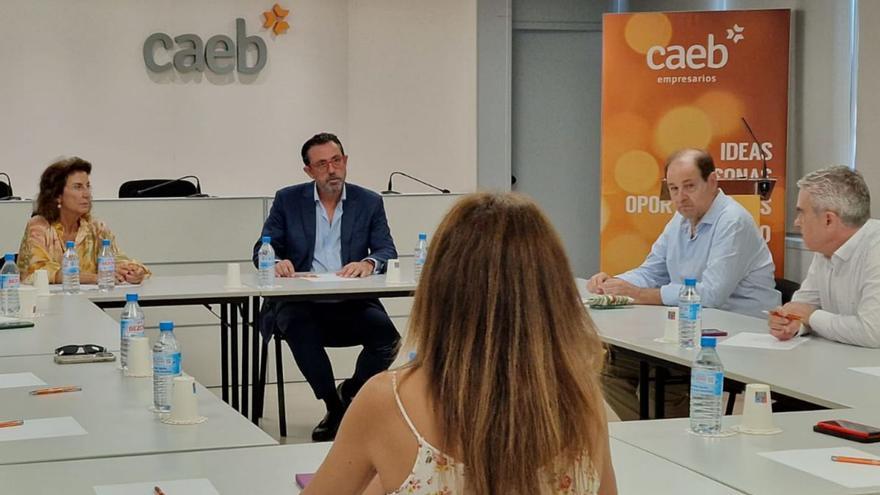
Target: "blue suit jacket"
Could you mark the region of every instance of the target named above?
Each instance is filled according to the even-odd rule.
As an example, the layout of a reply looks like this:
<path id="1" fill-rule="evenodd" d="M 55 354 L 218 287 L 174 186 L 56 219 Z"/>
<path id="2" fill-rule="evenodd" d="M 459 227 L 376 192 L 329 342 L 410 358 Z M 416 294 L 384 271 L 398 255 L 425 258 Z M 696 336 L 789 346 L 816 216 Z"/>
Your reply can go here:
<path id="1" fill-rule="evenodd" d="M 264 224 L 261 236 L 270 236 L 277 258 L 290 260 L 298 272 L 310 271 L 313 261 L 316 231 L 316 219 L 313 182 L 286 187 L 277 191 L 269 214 Z M 341 233 L 341 259 L 343 265 L 369 257 L 377 260 L 379 270 L 383 271 L 387 260 L 395 258 L 397 254 L 388 225 L 382 198 L 376 193 L 353 184 L 346 184 L 346 199 L 343 206 Z M 253 250 L 253 261 L 256 267 L 261 242 L 258 238 Z"/>
<path id="2" fill-rule="evenodd" d="M 286 259 L 292 262 L 296 271 L 310 271 L 313 261 L 316 231 L 316 217 L 314 195 L 314 181 L 283 188 L 276 193 L 269 215 L 264 224 L 261 236 L 270 236 L 272 245 L 278 259 Z M 341 259 L 343 265 L 369 257 L 377 260 L 379 271 L 384 271 L 387 260 L 396 258 L 397 254 L 389 228 L 381 195 L 353 184 L 346 183 L 346 199 L 343 205 L 341 232 Z M 264 335 L 274 329 L 274 304 L 264 304 L 261 329 Z M 258 239 L 254 246 L 252 259 L 256 267 L 261 240 Z"/>

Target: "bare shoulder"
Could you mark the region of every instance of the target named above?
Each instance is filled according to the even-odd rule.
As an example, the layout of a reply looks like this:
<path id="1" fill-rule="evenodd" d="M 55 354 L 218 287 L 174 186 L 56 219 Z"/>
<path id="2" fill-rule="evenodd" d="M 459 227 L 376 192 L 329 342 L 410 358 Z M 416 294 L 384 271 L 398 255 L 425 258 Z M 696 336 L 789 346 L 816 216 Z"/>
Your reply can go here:
<path id="1" fill-rule="evenodd" d="M 371 378 L 365 383 L 357 394 L 352 403 L 352 408 L 365 409 L 373 411 L 386 408 L 394 405 L 393 394 L 393 381 L 392 372 L 384 372 L 376 375 Z"/>

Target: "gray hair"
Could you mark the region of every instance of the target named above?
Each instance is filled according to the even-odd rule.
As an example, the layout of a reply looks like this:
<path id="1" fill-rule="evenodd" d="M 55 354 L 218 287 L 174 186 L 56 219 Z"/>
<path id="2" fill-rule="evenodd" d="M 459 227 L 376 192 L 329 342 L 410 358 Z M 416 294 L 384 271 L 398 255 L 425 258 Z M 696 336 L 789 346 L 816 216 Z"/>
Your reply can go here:
<path id="1" fill-rule="evenodd" d="M 797 182 L 797 186 L 809 194 L 815 212 L 830 211 L 836 213 L 845 224 L 854 227 L 859 227 L 865 224 L 870 217 L 870 192 L 861 174 L 845 166 L 831 166 L 810 173 Z"/>

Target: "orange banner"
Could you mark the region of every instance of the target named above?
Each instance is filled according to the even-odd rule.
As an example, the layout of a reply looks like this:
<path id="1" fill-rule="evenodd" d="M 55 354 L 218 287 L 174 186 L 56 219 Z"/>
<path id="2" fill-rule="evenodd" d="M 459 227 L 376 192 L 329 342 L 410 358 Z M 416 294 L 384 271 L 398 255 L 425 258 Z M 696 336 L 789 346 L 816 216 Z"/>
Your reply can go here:
<path id="1" fill-rule="evenodd" d="M 782 277 L 784 266 L 785 204 L 790 10 L 753 10 L 704 12 L 605 14 L 603 27 L 601 270 L 615 275 L 640 265 L 674 211 L 670 201 L 660 199 L 665 160 L 674 150 L 689 147 L 707 149 L 714 158 L 720 179 L 761 178 L 765 155 L 770 177 L 777 180 L 770 200 L 760 202 L 760 228 L 774 258 L 777 277 Z M 740 119 L 745 118 L 760 141 L 756 144 Z"/>

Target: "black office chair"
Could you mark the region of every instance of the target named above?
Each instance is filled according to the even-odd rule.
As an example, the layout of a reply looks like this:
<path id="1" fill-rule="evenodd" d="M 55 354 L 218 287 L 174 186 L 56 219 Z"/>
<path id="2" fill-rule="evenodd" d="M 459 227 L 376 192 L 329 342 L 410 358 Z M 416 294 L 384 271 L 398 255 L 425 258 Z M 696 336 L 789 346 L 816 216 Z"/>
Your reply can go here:
<path id="1" fill-rule="evenodd" d="M 282 343 L 284 340 L 276 326 L 270 338 L 275 341 L 275 357 L 279 421 L 280 437 L 286 437 L 287 436 L 283 370 L 283 358 Z M 258 421 L 262 416 L 264 404 L 265 390 L 267 375 L 267 371 L 268 351 L 270 340 L 261 336 L 260 371 L 255 384 L 253 411 L 254 416 Z"/>
<path id="2" fill-rule="evenodd" d="M 782 303 L 784 304 L 790 302 L 794 293 L 800 288 L 800 284 L 796 282 L 783 278 L 775 278 L 776 289 L 781 292 L 782 298 Z"/>
<path id="3" fill-rule="evenodd" d="M 0 200 L 21 199 L 13 196 L 13 190 L 11 184 L 11 180 L 8 174 L 0 172 L 0 176 L 5 177 L 6 182 L 0 182 Z"/>
<path id="4" fill-rule="evenodd" d="M 144 179 L 127 181 L 120 186 L 118 194 L 118 198 L 175 197 L 188 197 L 201 195 L 200 185 L 197 178 L 194 177 L 197 183 L 190 182 L 182 179 Z"/>

